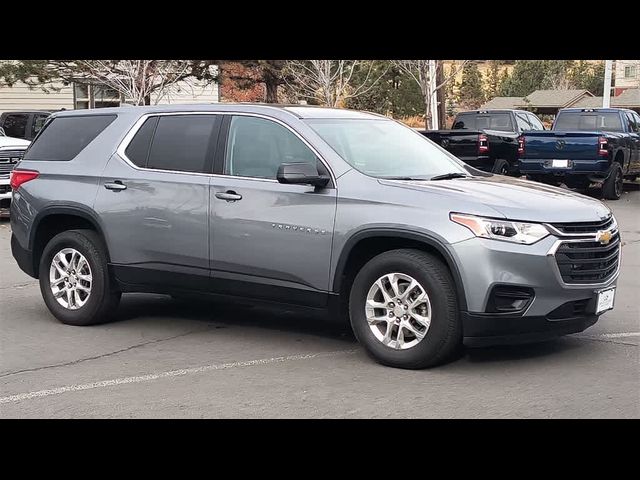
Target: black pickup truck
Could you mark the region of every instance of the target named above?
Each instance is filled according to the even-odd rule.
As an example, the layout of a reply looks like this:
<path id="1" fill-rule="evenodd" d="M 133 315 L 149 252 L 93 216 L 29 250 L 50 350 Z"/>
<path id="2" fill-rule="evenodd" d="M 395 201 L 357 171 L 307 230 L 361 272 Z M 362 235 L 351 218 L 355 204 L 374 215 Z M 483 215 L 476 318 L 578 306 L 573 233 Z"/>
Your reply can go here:
<path id="1" fill-rule="evenodd" d="M 420 130 L 419 132 L 441 146 L 466 163 L 478 169 L 494 173 L 519 175 L 518 168 L 519 148 L 519 137 L 523 132 L 533 130 L 544 130 L 544 126 L 537 116 L 526 110 L 478 110 L 461 112 L 456 116 L 451 130 Z"/>
<path id="2" fill-rule="evenodd" d="M 525 132 L 520 139 L 521 149 L 519 164 L 520 172 L 530 179 L 550 184 L 565 183 L 569 188 L 586 189 L 592 183 L 602 183 L 602 196 L 607 199 L 618 199 L 621 195 L 624 178 L 632 180 L 640 176 L 640 115 L 632 110 L 615 108 L 587 109 L 569 108 L 560 110 L 550 131 L 538 132 Z"/>

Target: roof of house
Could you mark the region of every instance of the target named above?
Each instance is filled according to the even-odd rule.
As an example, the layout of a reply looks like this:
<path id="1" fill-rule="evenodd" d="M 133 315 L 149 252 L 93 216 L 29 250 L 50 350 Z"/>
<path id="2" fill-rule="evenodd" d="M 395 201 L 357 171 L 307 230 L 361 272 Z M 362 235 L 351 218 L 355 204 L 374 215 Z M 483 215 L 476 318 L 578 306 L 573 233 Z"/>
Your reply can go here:
<path id="1" fill-rule="evenodd" d="M 522 106 L 524 102 L 522 97 L 494 97 L 494 98 L 482 105 L 481 109 L 514 109 L 518 106 Z"/>
<path id="2" fill-rule="evenodd" d="M 640 89 L 627 89 L 618 96 L 614 96 L 610 98 L 610 106 L 620 108 L 640 108 Z M 603 96 L 598 97 L 584 97 L 570 107 L 583 108 L 602 108 Z"/>
<path id="3" fill-rule="evenodd" d="M 594 97 L 588 90 L 537 90 L 525 97 L 525 104 L 530 107 L 550 107 L 563 108 L 574 104 L 575 102 L 584 97 Z"/>

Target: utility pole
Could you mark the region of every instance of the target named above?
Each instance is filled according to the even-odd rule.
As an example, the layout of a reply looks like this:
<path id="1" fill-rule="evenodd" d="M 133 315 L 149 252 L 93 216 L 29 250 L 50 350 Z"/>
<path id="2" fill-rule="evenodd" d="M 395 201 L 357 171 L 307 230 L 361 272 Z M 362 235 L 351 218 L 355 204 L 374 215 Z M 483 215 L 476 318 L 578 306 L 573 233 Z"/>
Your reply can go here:
<path id="1" fill-rule="evenodd" d="M 602 108 L 609 108 L 610 106 L 611 87 L 612 65 L 612 60 L 605 60 L 605 71 L 604 86 L 603 99 Z"/>
<path id="2" fill-rule="evenodd" d="M 438 115 L 437 96 L 436 89 L 437 85 L 436 70 L 436 60 L 429 60 L 429 78 L 430 100 L 431 125 L 431 129 L 437 130 L 439 128 Z"/>

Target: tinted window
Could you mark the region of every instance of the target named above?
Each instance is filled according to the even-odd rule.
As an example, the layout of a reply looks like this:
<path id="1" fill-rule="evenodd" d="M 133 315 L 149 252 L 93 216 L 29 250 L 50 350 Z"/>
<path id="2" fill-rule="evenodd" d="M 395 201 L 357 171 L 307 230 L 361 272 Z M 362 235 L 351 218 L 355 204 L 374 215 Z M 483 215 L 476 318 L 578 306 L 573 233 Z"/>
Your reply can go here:
<path id="1" fill-rule="evenodd" d="M 452 129 L 461 129 L 482 130 L 486 129 L 504 131 L 514 131 L 514 128 L 512 124 L 510 113 L 502 113 L 478 114 L 462 114 L 458 115 Z"/>
<path id="2" fill-rule="evenodd" d="M 225 173 L 229 175 L 275 179 L 280 163 L 290 163 L 299 162 L 317 164 L 317 159 L 312 151 L 292 132 L 278 123 L 265 119 L 247 116 L 236 116 L 232 118 L 228 136 L 225 165 Z"/>
<path id="3" fill-rule="evenodd" d="M 129 160 L 138 166 L 145 167 L 147 163 L 147 159 L 152 138 L 158 122 L 158 117 L 153 117 L 148 119 L 147 119 L 137 132 L 127 147 L 125 153 Z"/>
<path id="4" fill-rule="evenodd" d="M 55 118 L 46 125 L 37 139 L 31 144 L 24 157 L 25 160 L 67 161 L 73 159 L 111 123 L 115 120 L 116 115 L 89 115 L 87 116 L 75 116 Z"/>
<path id="5" fill-rule="evenodd" d="M 630 113 L 626 114 L 628 120 L 629 126 L 629 130 L 632 132 L 639 132 L 640 130 L 640 124 L 637 124 L 635 117 Z"/>
<path id="6" fill-rule="evenodd" d="M 160 117 L 152 143 L 147 164 L 149 168 L 190 172 L 206 172 L 210 170 L 209 163 L 212 153 L 210 148 L 215 140 L 214 136 L 216 123 L 219 119 L 214 115 L 172 115 Z"/>
<path id="7" fill-rule="evenodd" d="M 19 138 L 25 138 L 26 134 L 26 128 L 28 119 L 28 115 L 20 114 L 12 114 L 6 116 L 3 125 L 3 127 L 7 136 Z"/>
<path id="8" fill-rule="evenodd" d="M 49 115 L 41 115 L 39 114 L 34 116 L 31 128 L 31 137 L 29 138 L 35 138 L 36 134 L 41 130 Z"/>
<path id="9" fill-rule="evenodd" d="M 561 130 L 568 131 L 572 130 L 585 131 L 601 130 L 608 131 L 622 131 L 622 125 L 620 115 L 615 112 L 568 112 L 564 113 L 560 113 L 553 128 L 556 130 Z"/>

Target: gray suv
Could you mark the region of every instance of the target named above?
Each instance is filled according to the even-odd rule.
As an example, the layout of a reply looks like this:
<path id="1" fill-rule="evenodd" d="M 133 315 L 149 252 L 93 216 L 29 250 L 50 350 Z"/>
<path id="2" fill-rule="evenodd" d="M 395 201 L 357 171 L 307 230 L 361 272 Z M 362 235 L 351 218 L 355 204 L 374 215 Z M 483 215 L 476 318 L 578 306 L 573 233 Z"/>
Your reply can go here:
<path id="1" fill-rule="evenodd" d="M 620 262 L 620 237 L 613 213 L 600 201 L 557 188 L 475 170 L 413 130 L 383 116 L 347 110 L 294 106 L 216 104 L 191 106 L 133 107 L 54 113 L 35 139 L 12 175 L 12 253 L 22 269 L 39 280 L 44 301 L 55 317 L 66 324 L 87 325 L 107 321 L 114 313 L 122 292 L 153 292 L 180 296 L 202 293 L 239 300 L 297 306 L 328 313 L 331 318 L 349 318 L 355 335 L 370 355 L 383 364 L 405 368 L 423 368 L 450 360 L 463 344 L 474 346 L 535 341 L 581 331 L 595 323 L 603 312 L 612 308 Z"/>

